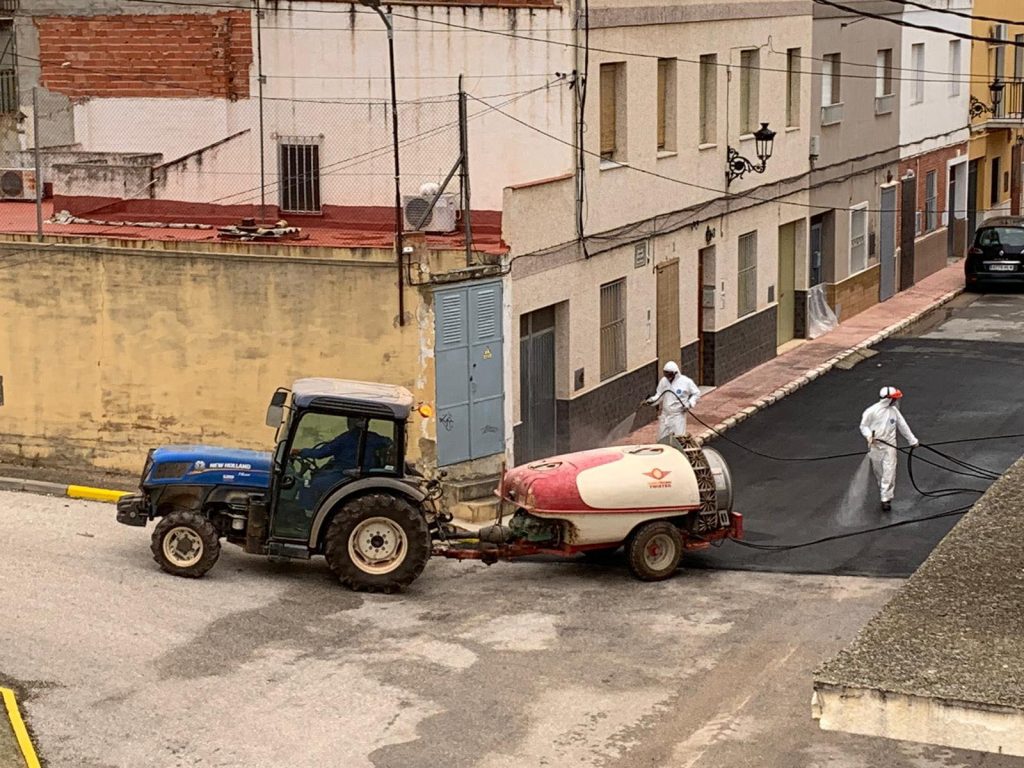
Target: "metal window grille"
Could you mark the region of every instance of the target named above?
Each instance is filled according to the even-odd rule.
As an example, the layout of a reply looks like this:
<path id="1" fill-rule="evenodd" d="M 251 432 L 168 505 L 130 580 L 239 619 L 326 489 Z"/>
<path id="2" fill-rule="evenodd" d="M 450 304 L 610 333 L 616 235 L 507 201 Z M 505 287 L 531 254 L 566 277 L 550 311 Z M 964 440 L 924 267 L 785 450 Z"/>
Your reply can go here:
<path id="1" fill-rule="evenodd" d="M 282 211 L 296 213 L 319 213 L 321 209 L 320 149 L 322 137 L 281 136 L 278 145 L 280 205 Z"/>
<path id="2" fill-rule="evenodd" d="M 753 232 L 740 235 L 738 243 L 738 265 L 737 316 L 743 316 L 755 312 L 757 304 L 757 232 Z"/>
<path id="3" fill-rule="evenodd" d="M 867 266 L 867 211 L 866 207 L 855 209 L 850 212 L 850 273 L 854 274 L 863 271 Z"/>
<path id="4" fill-rule="evenodd" d="M 0 24 L 0 113 L 9 114 L 17 112 L 19 108 L 18 99 L 18 85 L 15 49 L 15 40 L 13 22 L 9 20 L 2 20 Z M 5 9 L 0 5 L 0 13 Z"/>
<path id="5" fill-rule="evenodd" d="M 926 231 L 931 232 L 938 228 L 937 184 L 937 176 L 936 171 L 930 171 L 926 174 L 925 185 L 925 223 Z"/>
<path id="6" fill-rule="evenodd" d="M 600 287 L 600 351 L 601 379 L 604 380 L 626 370 L 626 322 L 625 318 L 626 290 L 625 278 Z"/>
<path id="7" fill-rule="evenodd" d="M 19 10 L 19 0 L 0 0 L 0 12 L 15 12 Z"/>

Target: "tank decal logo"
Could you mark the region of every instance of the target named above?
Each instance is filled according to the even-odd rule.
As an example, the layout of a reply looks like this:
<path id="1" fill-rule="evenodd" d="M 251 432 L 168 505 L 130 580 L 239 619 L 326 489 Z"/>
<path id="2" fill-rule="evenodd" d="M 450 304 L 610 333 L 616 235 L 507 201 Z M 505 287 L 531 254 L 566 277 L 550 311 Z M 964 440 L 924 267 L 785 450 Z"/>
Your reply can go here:
<path id="1" fill-rule="evenodd" d="M 652 478 L 652 482 L 648 484 L 650 488 L 671 488 L 673 483 L 669 480 L 666 480 L 667 476 L 671 474 L 671 471 L 665 471 L 658 468 L 653 468 L 651 471 L 642 473 L 646 476 Z"/>

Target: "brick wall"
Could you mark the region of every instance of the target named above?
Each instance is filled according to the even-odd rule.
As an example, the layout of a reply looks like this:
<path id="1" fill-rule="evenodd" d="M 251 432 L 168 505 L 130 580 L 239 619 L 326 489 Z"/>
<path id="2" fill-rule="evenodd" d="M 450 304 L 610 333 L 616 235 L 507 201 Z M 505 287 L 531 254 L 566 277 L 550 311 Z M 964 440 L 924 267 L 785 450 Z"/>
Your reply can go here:
<path id="1" fill-rule="evenodd" d="M 839 283 L 826 285 L 826 294 L 829 305 L 835 310 L 841 323 L 879 302 L 879 278 L 880 266 L 876 264 L 867 269 Z"/>
<path id="2" fill-rule="evenodd" d="M 777 305 L 752 315 L 718 332 L 704 332 L 703 359 L 704 372 L 703 383 L 718 386 L 776 356 L 777 330 Z"/>
<path id="3" fill-rule="evenodd" d="M 961 156 L 967 155 L 967 144 L 961 144 L 944 148 L 901 161 L 899 165 L 899 177 L 903 178 L 908 172 L 913 172 L 916 180 L 917 201 L 916 210 L 924 215 L 926 203 L 926 181 L 928 173 L 934 171 L 936 175 L 937 228 L 931 232 L 946 229 L 942 226 L 943 212 L 948 210 L 947 191 L 949 175 L 948 161 L 956 159 L 958 149 Z M 924 276 L 931 272 L 922 272 L 915 263 L 915 275 Z M 915 232 L 915 236 L 923 236 L 930 233 L 919 234 Z M 921 226 L 926 226 L 923 220 Z"/>
<path id="4" fill-rule="evenodd" d="M 38 32 L 43 86 L 75 99 L 95 97 L 220 97 L 234 99 L 249 97 L 249 72 L 253 57 L 250 15 L 247 9 L 206 14 L 149 15 L 120 15 L 84 17 L 41 17 L 34 19 Z"/>

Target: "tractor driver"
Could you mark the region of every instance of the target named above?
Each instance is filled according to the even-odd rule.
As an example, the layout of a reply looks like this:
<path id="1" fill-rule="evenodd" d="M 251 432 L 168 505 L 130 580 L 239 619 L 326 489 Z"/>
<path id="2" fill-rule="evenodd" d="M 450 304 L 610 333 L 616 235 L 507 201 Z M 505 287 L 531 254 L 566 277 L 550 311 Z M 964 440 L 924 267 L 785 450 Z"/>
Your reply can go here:
<path id="1" fill-rule="evenodd" d="M 377 468 L 381 463 L 379 457 L 391 449 L 391 440 L 368 429 L 366 418 L 347 417 L 347 430 L 332 439 L 309 448 L 293 449 L 291 454 L 307 459 L 331 459 L 327 463 L 314 472 L 310 480 L 307 500 L 314 504 L 332 487 L 343 479 L 346 472 L 358 468 L 360 438 L 364 430 L 366 435 L 365 458 L 366 468 Z"/>

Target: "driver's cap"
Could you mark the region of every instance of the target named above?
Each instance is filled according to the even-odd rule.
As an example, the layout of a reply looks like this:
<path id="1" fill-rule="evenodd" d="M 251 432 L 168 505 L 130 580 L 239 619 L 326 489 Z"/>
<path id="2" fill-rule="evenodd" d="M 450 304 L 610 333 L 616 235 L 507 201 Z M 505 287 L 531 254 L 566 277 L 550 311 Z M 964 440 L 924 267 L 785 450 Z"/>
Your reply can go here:
<path id="1" fill-rule="evenodd" d="M 886 399 L 897 400 L 903 398 L 903 393 L 897 388 L 889 386 L 881 387 L 879 394 L 879 398 Z"/>

